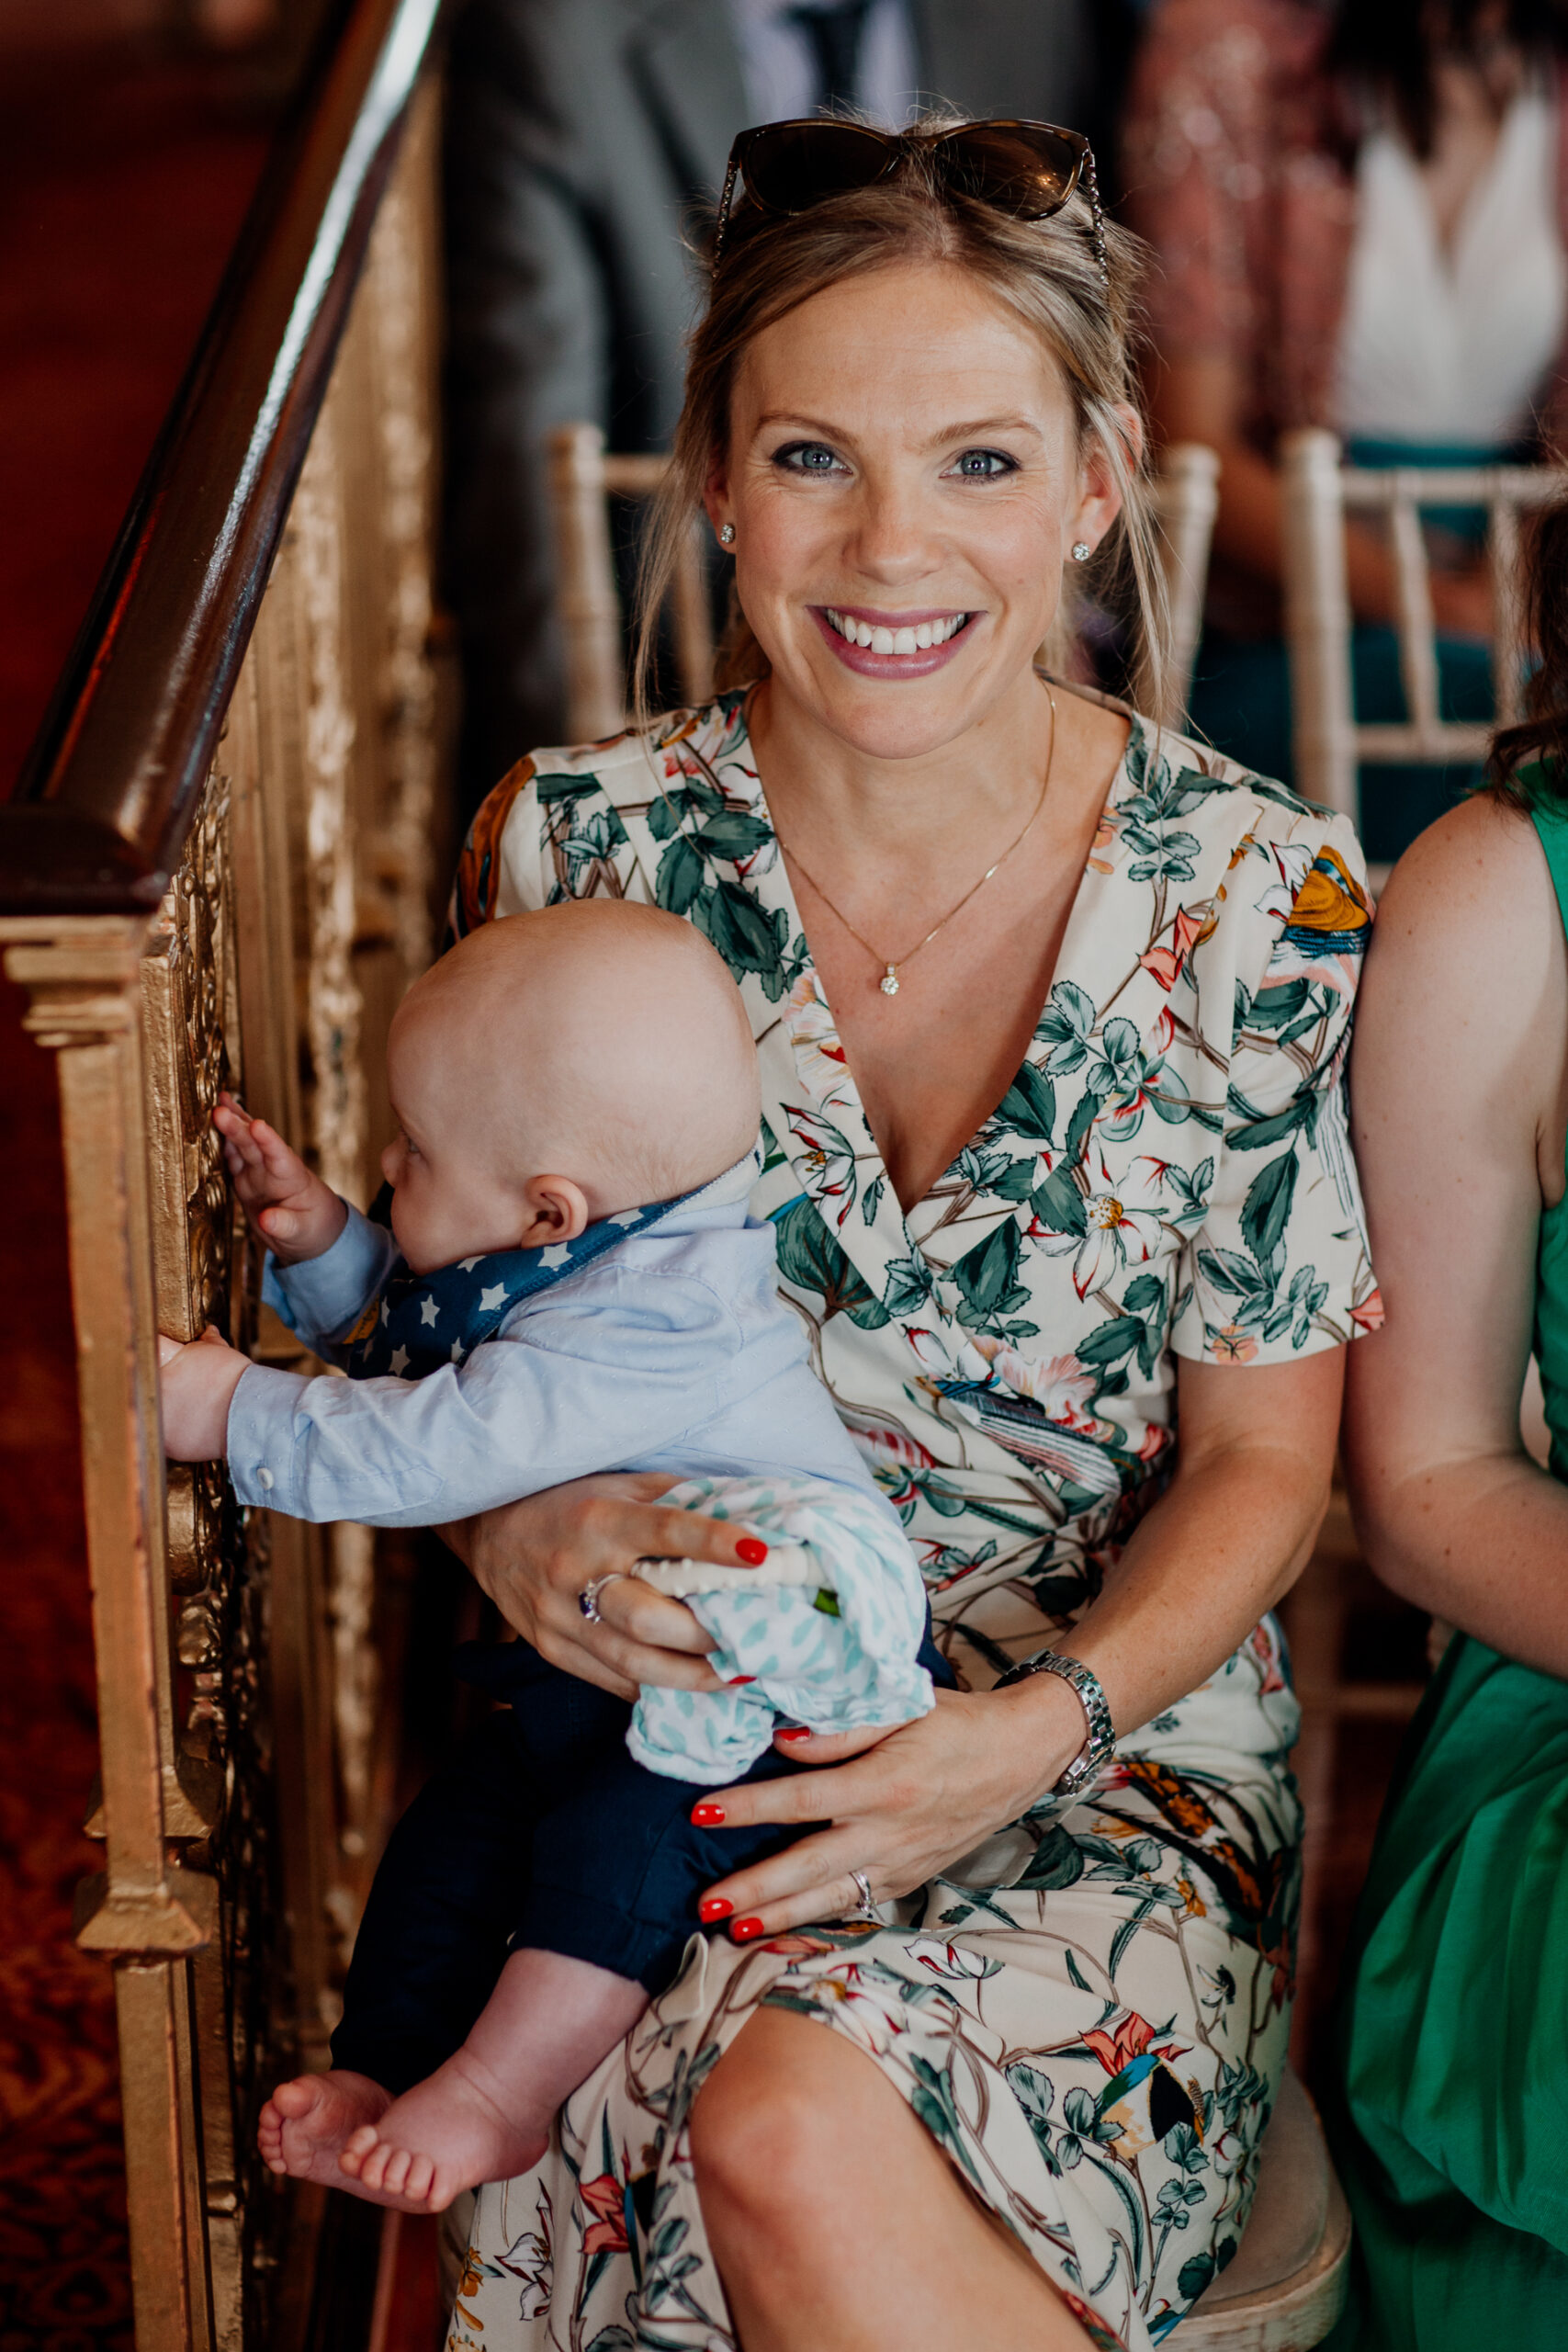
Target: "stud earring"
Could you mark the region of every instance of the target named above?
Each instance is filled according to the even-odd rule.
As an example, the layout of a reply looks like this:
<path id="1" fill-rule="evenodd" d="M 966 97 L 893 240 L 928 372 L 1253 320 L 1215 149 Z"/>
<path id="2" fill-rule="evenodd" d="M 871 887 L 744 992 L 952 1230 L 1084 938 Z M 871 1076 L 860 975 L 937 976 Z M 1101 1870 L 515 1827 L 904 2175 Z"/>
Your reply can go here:
<path id="1" fill-rule="evenodd" d="M 736 537 L 735 526 L 727 521 L 720 528 L 717 535 L 720 545 L 728 548 L 734 545 Z"/>
<path id="2" fill-rule="evenodd" d="M 1074 560 L 1080 563 L 1087 561 L 1092 553 L 1092 548 L 1088 542 L 1080 540 L 1073 544 L 1071 553 Z"/>

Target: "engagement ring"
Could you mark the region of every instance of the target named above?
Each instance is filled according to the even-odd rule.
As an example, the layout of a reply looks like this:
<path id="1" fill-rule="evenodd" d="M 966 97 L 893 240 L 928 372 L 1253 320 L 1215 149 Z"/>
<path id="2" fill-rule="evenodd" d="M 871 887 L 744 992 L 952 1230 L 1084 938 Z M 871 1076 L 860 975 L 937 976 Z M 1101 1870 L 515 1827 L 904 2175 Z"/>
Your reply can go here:
<path id="1" fill-rule="evenodd" d="M 863 1920 L 876 1926 L 882 1925 L 879 1913 L 874 1902 L 868 1877 L 862 1870 L 852 1870 L 849 1874 L 858 1892 L 858 1902 L 844 1915 L 847 1918 Z"/>
<path id="2" fill-rule="evenodd" d="M 600 1595 L 608 1584 L 625 1572 L 613 1571 L 593 1579 L 580 1591 L 577 1601 L 583 1618 L 592 1623 L 603 1623 L 599 1601 Z"/>

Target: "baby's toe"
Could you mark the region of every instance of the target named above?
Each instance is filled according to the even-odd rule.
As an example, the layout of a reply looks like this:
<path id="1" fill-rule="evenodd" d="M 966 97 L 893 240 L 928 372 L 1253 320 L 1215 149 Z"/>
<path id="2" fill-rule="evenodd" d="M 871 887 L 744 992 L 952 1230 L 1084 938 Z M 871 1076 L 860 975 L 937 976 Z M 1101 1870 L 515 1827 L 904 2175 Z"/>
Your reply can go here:
<path id="1" fill-rule="evenodd" d="M 388 2158 L 381 2171 L 378 2185 L 389 2194 L 400 2195 L 404 2193 L 414 2153 L 404 2148 L 389 2151 Z"/>
<path id="2" fill-rule="evenodd" d="M 433 2160 L 425 2154 L 415 2152 L 412 2156 L 401 2189 L 403 2195 L 413 2201 L 428 2201 L 437 2168 Z"/>
<path id="3" fill-rule="evenodd" d="M 321 2095 L 319 2085 L 307 2076 L 285 2081 L 276 2086 L 263 2114 L 271 2113 L 282 2122 L 299 2120 L 315 2105 Z"/>

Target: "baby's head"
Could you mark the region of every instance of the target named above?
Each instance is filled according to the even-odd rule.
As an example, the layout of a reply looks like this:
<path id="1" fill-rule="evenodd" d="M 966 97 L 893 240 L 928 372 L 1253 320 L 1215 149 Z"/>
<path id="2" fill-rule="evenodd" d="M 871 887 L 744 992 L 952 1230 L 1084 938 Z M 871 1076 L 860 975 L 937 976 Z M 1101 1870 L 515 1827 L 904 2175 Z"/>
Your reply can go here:
<path id="1" fill-rule="evenodd" d="M 416 1273 L 487 1252 L 570 1239 L 591 1221 L 694 1190 L 736 1163 L 756 1140 L 761 1107 L 753 1041 L 739 992 L 720 956 L 693 927 L 671 914 L 625 901 L 595 899 L 489 922 L 440 959 L 410 990 L 394 1019 L 389 1044 L 389 1091 L 402 1132 L 381 1160 L 394 1193 L 392 1227 L 405 1260 Z"/>

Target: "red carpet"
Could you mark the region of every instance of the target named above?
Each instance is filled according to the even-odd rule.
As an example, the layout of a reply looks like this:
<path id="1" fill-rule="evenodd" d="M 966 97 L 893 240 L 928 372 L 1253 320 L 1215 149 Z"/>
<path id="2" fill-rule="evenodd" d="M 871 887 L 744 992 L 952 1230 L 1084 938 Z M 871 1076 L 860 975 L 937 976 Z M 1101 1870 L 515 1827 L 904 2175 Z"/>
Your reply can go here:
<path id="1" fill-rule="evenodd" d="M 0 793 L 8 790 L 66 654 L 217 285 L 265 151 L 265 130 L 229 96 L 230 80 L 192 63 L 75 63 L 7 74 L 0 107 L 0 512 L 6 518 L 0 558 Z"/>

